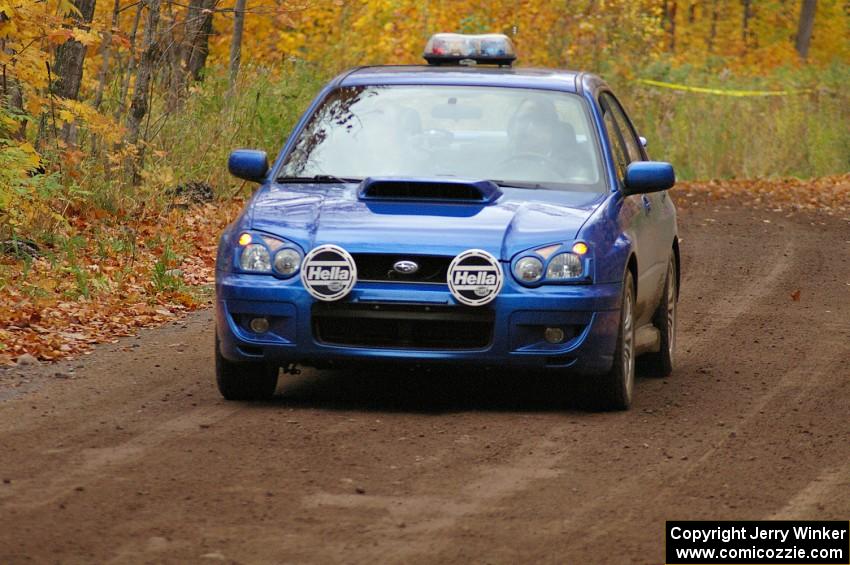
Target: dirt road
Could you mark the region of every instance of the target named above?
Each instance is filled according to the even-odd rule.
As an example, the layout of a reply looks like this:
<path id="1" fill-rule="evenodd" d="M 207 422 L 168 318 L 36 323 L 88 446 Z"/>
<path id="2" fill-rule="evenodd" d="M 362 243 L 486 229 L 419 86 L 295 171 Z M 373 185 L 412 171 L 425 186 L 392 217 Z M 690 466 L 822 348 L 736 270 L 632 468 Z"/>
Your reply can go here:
<path id="1" fill-rule="evenodd" d="M 663 562 L 665 519 L 850 518 L 850 220 L 759 211 L 696 200 L 680 213 L 684 271 L 681 300 L 678 368 L 669 380 L 639 379 L 631 412 L 594 414 L 569 401 L 570 387 L 536 375 L 456 372 L 382 375 L 305 371 L 300 377 L 282 377 L 277 401 L 266 405 L 223 402 L 213 386 L 211 314 L 203 311 L 184 322 L 103 348 L 80 361 L 0 373 L 0 563 L 126 562 L 494 562 Z"/>

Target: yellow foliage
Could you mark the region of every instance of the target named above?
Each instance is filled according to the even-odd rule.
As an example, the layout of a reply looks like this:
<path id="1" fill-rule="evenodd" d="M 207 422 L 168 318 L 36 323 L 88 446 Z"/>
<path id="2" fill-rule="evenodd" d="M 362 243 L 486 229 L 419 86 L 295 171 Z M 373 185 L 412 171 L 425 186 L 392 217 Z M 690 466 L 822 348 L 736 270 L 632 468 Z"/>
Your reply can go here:
<path id="1" fill-rule="evenodd" d="M 73 30 L 73 39 L 87 46 L 95 45 L 100 43 L 101 39 L 100 35 L 89 30 L 79 29 Z"/>
<path id="2" fill-rule="evenodd" d="M 82 153 L 72 150 L 56 153 L 65 145 L 61 141 L 39 146 L 42 153 L 48 148 L 55 154 L 46 160 L 35 147 L 37 128 L 22 129 L 22 124 L 36 123 L 44 117 L 51 116 L 50 128 L 60 128 L 74 122 L 80 130 L 96 134 L 110 143 L 120 140 L 121 130 L 110 116 L 97 111 L 89 102 L 60 99 L 51 93 L 50 79 L 57 80 L 54 72 L 48 76 L 48 65 L 54 66 L 56 46 L 73 39 L 89 47 L 89 54 L 96 54 L 104 24 L 100 20 L 81 28 L 74 19 L 81 14 L 70 0 L 48 0 L 43 2 L 0 0 L 0 46 L 0 56 L 5 88 L 21 89 L 23 108 L 13 108 L 4 96 L 0 103 L 0 237 L 8 236 L 9 230 L 30 229 L 38 222 L 47 226 L 65 222 L 64 217 L 50 206 L 54 203 L 51 196 L 63 189 L 61 179 L 53 174 L 33 174 L 46 168 L 48 172 L 59 167 L 50 167 L 52 160 L 70 174 L 69 183 L 77 174 L 69 169 L 81 163 Z M 93 90 L 94 76 L 84 74 L 82 96 L 85 101 Z M 23 131 L 28 137 L 20 138 Z"/>
<path id="3" fill-rule="evenodd" d="M 305 59 L 331 71 L 358 64 L 421 63 L 421 50 L 429 34 L 441 31 L 478 32 L 506 32 L 514 37 L 523 65 L 584 68 L 628 73 L 630 69 L 666 55 L 676 64 L 701 65 L 711 56 L 725 57 L 731 69 L 759 75 L 781 65 L 798 64 L 794 43 L 800 3 L 777 0 L 752 1 L 746 31 L 743 27 L 743 2 L 694 2 L 686 0 L 493 0 L 486 2 L 443 0 L 371 0 L 313 1 L 249 0 L 247 9 L 242 61 L 274 66 L 291 57 Z M 835 58 L 850 60 L 850 16 L 841 0 L 819 0 L 809 59 L 814 64 L 826 64 Z M 212 41 L 212 60 L 226 64 L 229 55 L 233 0 L 221 2 L 213 21 L 219 33 Z"/>

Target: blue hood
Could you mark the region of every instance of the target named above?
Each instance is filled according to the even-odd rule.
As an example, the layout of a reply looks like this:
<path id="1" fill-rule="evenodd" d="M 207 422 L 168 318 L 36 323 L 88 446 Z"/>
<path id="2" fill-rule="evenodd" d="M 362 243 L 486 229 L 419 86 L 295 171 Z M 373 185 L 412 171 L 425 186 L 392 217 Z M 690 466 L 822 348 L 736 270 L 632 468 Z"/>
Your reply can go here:
<path id="1" fill-rule="evenodd" d="M 358 185 L 299 184 L 295 185 L 272 184 L 261 189 L 252 200 L 249 216 L 251 228 L 283 237 L 298 244 L 306 251 L 325 242 L 337 244 L 352 252 L 454 255 L 471 248 L 484 249 L 506 261 L 520 251 L 546 244 L 573 239 L 594 209 L 604 200 L 605 195 L 596 193 L 503 188 L 501 197 L 489 204 L 436 203 L 419 201 L 379 202 L 358 200 Z"/>

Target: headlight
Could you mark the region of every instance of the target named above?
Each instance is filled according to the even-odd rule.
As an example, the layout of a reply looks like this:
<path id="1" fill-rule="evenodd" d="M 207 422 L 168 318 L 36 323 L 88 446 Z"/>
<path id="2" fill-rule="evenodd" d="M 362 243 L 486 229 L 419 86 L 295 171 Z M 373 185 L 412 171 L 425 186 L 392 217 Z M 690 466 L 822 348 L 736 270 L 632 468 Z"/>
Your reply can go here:
<path id="1" fill-rule="evenodd" d="M 243 249 L 240 258 L 240 266 L 242 270 L 256 272 L 270 272 L 271 268 L 270 257 L 268 249 L 262 244 L 248 244 Z"/>
<path id="2" fill-rule="evenodd" d="M 524 282 L 531 283 L 539 281 L 543 274 L 543 262 L 534 257 L 526 257 L 519 260 L 515 265 L 514 271 L 518 279 Z"/>
<path id="3" fill-rule="evenodd" d="M 291 276 L 299 269 L 301 261 L 301 256 L 295 249 L 289 248 L 284 248 L 275 253 L 274 264 L 275 271 L 284 276 Z"/>
<path id="4" fill-rule="evenodd" d="M 546 278 L 550 280 L 561 280 L 577 278 L 581 276 L 583 272 L 583 268 L 581 260 L 579 256 L 573 253 L 560 253 L 551 259 L 548 266 L 546 274 Z"/>

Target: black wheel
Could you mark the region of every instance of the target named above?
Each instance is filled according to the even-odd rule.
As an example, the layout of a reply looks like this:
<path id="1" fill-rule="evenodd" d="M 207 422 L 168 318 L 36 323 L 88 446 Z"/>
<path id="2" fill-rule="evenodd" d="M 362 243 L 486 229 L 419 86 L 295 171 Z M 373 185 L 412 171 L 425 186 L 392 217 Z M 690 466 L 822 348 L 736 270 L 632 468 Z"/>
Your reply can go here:
<path id="1" fill-rule="evenodd" d="M 261 400 L 271 398 L 274 394 L 277 385 L 279 369 L 277 365 L 270 365 L 263 363 L 235 363 L 227 360 L 221 355 L 218 338 L 216 334 L 215 347 L 215 358 L 216 380 L 219 391 L 226 400 Z"/>
<path id="2" fill-rule="evenodd" d="M 607 374 L 594 378 L 594 385 L 591 390 L 596 407 L 605 410 L 624 410 L 630 407 L 632 400 L 635 377 L 635 343 L 634 310 L 635 297 L 634 280 L 631 272 L 627 271 L 623 286 L 623 294 L 620 312 L 620 323 L 615 353 L 612 367 Z"/>
<path id="3" fill-rule="evenodd" d="M 675 359 L 676 339 L 678 290 L 676 272 L 676 259 L 675 254 L 671 253 L 667 271 L 663 296 L 653 317 L 653 323 L 660 333 L 660 347 L 659 352 L 645 354 L 641 360 L 641 364 L 645 367 L 647 375 L 661 378 L 669 376 L 673 371 Z"/>

